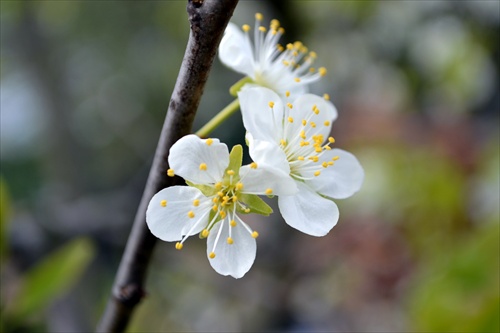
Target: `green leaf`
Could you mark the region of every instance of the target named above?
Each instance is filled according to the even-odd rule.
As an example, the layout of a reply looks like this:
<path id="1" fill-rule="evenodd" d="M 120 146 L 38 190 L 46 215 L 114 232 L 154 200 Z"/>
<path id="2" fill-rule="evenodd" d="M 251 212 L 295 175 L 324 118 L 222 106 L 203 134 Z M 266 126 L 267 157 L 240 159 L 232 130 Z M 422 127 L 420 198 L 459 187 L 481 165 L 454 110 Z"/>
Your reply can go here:
<path id="1" fill-rule="evenodd" d="M 226 170 L 227 171 L 229 170 L 233 170 L 234 172 L 233 181 L 232 183 L 238 182 L 239 178 L 239 171 L 241 167 L 242 163 L 243 150 L 241 145 L 235 145 L 232 149 L 229 157 L 230 159 L 229 164 Z M 226 172 L 223 178 L 229 180 L 229 176 Z"/>
<path id="2" fill-rule="evenodd" d="M 247 213 L 254 213 L 266 216 L 269 216 L 273 211 L 271 207 L 265 203 L 263 199 L 256 195 L 250 194 L 241 194 L 240 193 L 239 198 L 241 202 L 245 203 L 250 210 L 251 211 Z M 246 213 L 244 212 L 242 211 L 242 213 Z"/>
<path id="3" fill-rule="evenodd" d="M 244 85 L 248 83 L 254 83 L 254 81 L 249 77 L 245 77 L 243 78 L 230 87 L 229 91 L 231 95 L 236 97 L 238 92 L 239 92 Z"/>
<path id="4" fill-rule="evenodd" d="M 215 195 L 217 192 L 217 191 L 213 186 L 201 184 L 195 184 L 189 181 L 185 180 L 188 185 L 192 187 L 194 187 L 198 189 L 202 192 L 202 194 L 208 197 Z"/>
<path id="5" fill-rule="evenodd" d="M 8 312 L 15 321 L 21 321 L 30 316 L 39 313 L 57 298 L 67 292 L 79 279 L 95 255 L 95 249 L 93 244 L 88 238 L 78 238 L 67 243 L 62 247 L 51 253 L 33 268 L 26 273 L 19 292 L 11 307 L 8 308 Z"/>

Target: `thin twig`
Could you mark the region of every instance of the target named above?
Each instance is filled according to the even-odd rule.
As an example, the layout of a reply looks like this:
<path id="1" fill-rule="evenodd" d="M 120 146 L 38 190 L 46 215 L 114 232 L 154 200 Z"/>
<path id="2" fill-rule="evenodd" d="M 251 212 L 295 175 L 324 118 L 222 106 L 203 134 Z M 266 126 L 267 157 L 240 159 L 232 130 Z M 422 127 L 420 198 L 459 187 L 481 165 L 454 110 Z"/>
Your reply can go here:
<path id="1" fill-rule="evenodd" d="M 112 293 L 100 322 L 97 328 L 97 332 L 124 332 L 135 307 L 144 296 L 143 286 L 148 265 L 157 239 L 149 232 L 145 220 L 145 212 L 151 197 L 161 189 L 175 184 L 176 178 L 168 178 L 166 174 L 168 167 L 167 157 L 170 147 L 181 137 L 191 132 L 192 123 L 202 95 L 217 48 L 238 0 L 188 0 L 187 10 L 191 29 L 186 50 L 171 99 L 148 179 L 120 265 L 113 286 Z"/>

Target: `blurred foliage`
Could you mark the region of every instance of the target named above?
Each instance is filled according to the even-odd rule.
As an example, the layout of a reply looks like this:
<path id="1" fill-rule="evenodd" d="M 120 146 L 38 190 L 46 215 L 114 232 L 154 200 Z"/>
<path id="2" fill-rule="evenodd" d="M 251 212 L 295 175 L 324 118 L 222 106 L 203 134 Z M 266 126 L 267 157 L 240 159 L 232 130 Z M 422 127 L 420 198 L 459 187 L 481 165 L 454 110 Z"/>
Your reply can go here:
<path id="1" fill-rule="evenodd" d="M 499 284 L 500 278 L 499 257 L 500 227 L 498 223 L 490 223 L 476 231 L 474 235 L 455 240 L 455 244 L 447 251 L 440 251 L 434 254 L 416 280 L 416 284 L 410 302 L 411 314 L 415 330 L 425 332 L 500 332 L 499 318 L 500 308 L 500 291 Z"/>
<path id="2" fill-rule="evenodd" d="M 240 281 L 216 275 L 206 260 L 203 241 L 189 239 L 183 251 L 175 251 L 173 245 L 159 242 L 147 282 L 148 295 L 131 322 L 130 331 L 374 331 L 483 332 L 499 330 L 499 261 L 500 188 L 499 117 L 500 112 L 499 63 L 500 2 L 496 1 L 240 1 L 232 19 L 235 24 L 254 24 L 254 12 L 263 12 L 266 21 L 277 17 L 286 30 L 282 43 L 300 40 L 318 54 L 317 65 L 328 68 L 328 75 L 310 90 L 315 94 L 329 93 L 340 114 L 332 130 L 338 147 L 354 152 L 366 171 L 365 185 L 354 197 L 337 202 L 341 213 L 339 224 L 324 238 L 311 238 L 288 228 L 276 212 L 264 220 L 251 214 L 244 218 L 260 233 L 257 260 L 248 275 Z M 1 287 L 2 320 L 6 331 L 93 331 L 106 301 L 144 185 L 189 34 L 185 1 L 0 1 L 1 141 L 0 159 Z M 192 130 L 197 130 L 233 99 L 227 89 L 242 77 L 226 68 L 216 58 Z M 231 146 L 245 142 L 241 117 L 234 115 L 212 134 Z M 277 213 L 276 200 L 264 199 Z"/>
<path id="3" fill-rule="evenodd" d="M 37 265 L 22 275 L 19 288 L 12 303 L 2 306 L 6 309 L 2 316 L 4 329 L 7 331 L 30 331 L 33 327 L 33 322 L 38 316 L 38 321 L 46 308 L 66 293 L 77 283 L 95 255 L 95 247 L 89 239 L 81 238 L 70 241 L 52 253 L 47 254 Z"/>

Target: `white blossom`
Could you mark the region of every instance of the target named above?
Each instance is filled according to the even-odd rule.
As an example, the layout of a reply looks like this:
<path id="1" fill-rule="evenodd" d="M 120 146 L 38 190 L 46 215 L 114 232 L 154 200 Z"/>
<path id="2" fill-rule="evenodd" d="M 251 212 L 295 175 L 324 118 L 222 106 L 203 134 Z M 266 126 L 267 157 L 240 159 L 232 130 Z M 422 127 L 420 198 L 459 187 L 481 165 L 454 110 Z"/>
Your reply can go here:
<path id="1" fill-rule="evenodd" d="M 339 213 L 337 206 L 332 199 L 341 199 L 349 197 L 359 190 L 363 182 L 364 172 L 357 159 L 349 152 L 331 147 L 335 140 L 329 136 L 332 124 L 338 114 L 333 104 L 325 98 L 310 94 L 299 95 L 293 102 L 283 101 L 276 93 L 269 89 L 261 87 L 246 87 L 239 92 L 239 96 L 244 125 L 246 129 L 250 155 L 262 168 L 276 171 L 287 172 L 298 188 L 298 193 L 291 195 L 279 195 L 278 203 L 281 214 L 289 225 L 305 233 L 315 236 L 326 235 L 338 221 Z"/>
<path id="2" fill-rule="evenodd" d="M 157 237 L 165 241 L 176 242 L 176 247 L 179 251 L 189 236 L 199 233 L 202 238 L 207 238 L 207 254 L 210 264 L 218 273 L 240 278 L 251 268 L 256 255 L 256 240 L 258 233 L 250 228 L 238 214 L 255 213 L 269 215 L 272 211 L 257 195 L 276 195 L 296 192 L 296 185 L 287 179 L 287 172 L 280 170 L 265 170 L 259 167 L 257 163 L 241 166 L 242 154 L 241 146 L 235 146 L 230 154 L 226 145 L 215 139 L 203 140 L 194 135 L 187 135 L 173 145 L 169 153 L 168 161 L 171 168 L 168 172 L 169 176 L 178 175 L 183 177 L 190 186 L 172 186 L 158 192 L 150 201 L 146 215 L 146 221 L 151 232 Z"/>
<path id="3" fill-rule="evenodd" d="M 309 51 L 303 43 L 299 41 L 282 46 L 278 42 L 284 31 L 278 20 L 272 20 L 268 29 L 261 24 L 263 18 L 262 14 L 256 13 L 255 28 L 253 32 L 253 42 L 251 35 L 251 26 L 244 24 L 241 29 L 231 22 L 227 27 L 219 48 L 220 61 L 230 68 L 250 78 L 255 84 L 270 88 L 282 96 L 288 91 L 294 94 L 299 94 L 307 92 L 307 85 L 320 79 L 328 71 L 323 67 L 317 68 L 311 67 L 318 55 L 313 51 Z"/>

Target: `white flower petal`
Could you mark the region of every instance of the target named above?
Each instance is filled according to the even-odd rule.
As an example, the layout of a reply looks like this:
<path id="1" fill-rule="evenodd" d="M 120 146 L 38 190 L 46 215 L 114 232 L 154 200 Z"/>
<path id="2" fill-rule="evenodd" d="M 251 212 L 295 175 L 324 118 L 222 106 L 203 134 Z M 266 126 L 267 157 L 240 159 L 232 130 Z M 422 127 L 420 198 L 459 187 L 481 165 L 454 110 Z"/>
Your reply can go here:
<path id="1" fill-rule="evenodd" d="M 222 177 L 229 163 L 229 154 L 227 146 L 216 139 L 208 139 L 212 140 L 209 146 L 209 141 L 201 139 L 195 135 L 187 135 L 180 139 L 171 147 L 168 159 L 170 167 L 174 170 L 175 174 L 180 176 L 187 180 L 197 184 L 206 184 L 218 182 Z M 206 166 L 206 170 L 202 167 L 202 163 Z"/>
<path id="2" fill-rule="evenodd" d="M 211 200 L 203 195 L 199 190 L 193 187 L 181 186 L 173 186 L 162 190 L 153 196 L 148 206 L 146 214 L 146 222 L 152 234 L 165 241 L 176 241 L 181 240 L 184 235 L 192 235 L 200 232 L 205 227 L 208 222 L 208 215 L 211 205 Z M 195 214 L 192 219 L 187 214 L 191 211 Z M 194 200 L 199 200 L 198 206 L 193 205 Z"/>
<path id="3" fill-rule="evenodd" d="M 326 100 L 322 97 L 312 94 L 304 94 L 295 99 L 292 104 L 293 108 L 289 111 L 289 115 L 294 119 L 294 123 L 288 123 L 289 129 L 286 134 L 289 140 L 299 135 L 301 130 L 305 129 L 309 140 L 312 135 L 322 134 L 325 139 L 329 136 L 332 124 L 336 119 L 338 115 L 336 108 L 331 102 Z M 319 111 L 318 114 L 313 112 L 313 106 L 316 106 Z M 304 128 L 302 124 L 302 120 L 307 120 L 307 124 Z M 314 124 L 314 128 L 310 127 Z"/>
<path id="4" fill-rule="evenodd" d="M 223 64 L 240 73 L 244 74 L 253 78 L 254 76 L 254 71 L 253 48 L 249 40 L 241 30 L 234 23 L 229 23 L 219 46 L 219 57 Z"/>
<path id="5" fill-rule="evenodd" d="M 335 199 L 343 199 L 351 196 L 361 188 L 364 178 L 364 172 L 362 167 L 354 155 L 346 151 L 339 149 L 333 149 L 330 151 L 325 151 L 321 157 L 319 164 L 323 161 L 331 161 L 333 157 L 337 156 L 340 158 L 335 161 L 333 165 L 321 170 L 321 174 L 308 182 L 317 192 Z"/>
<path id="6" fill-rule="evenodd" d="M 273 91 L 267 88 L 255 86 L 244 87 L 238 94 L 243 121 L 246 130 L 252 134 L 254 138 L 264 140 L 277 142 L 281 138 L 282 134 L 283 105 L 280 97 Z M 273 109 L 269 106 L 270 102 L 274 103 Z"/>
<path id="7" fill-rule="evenodd" d="M 256 139 L 253 136 L 249 131 L 246 135 L 246 139 L 248 143 L 249 149 L 249 154 L 254 161 L 258 164 L 258 166 L 265 167 L 269 169 L 275 169 L 284 173 L 288 175 L 290 172 L 290 167 L 286 155 L 277 143 L 273 142 Z"/>
<path id="8" fill-rule="evenodd" d="M 207 240 L 207 256 L 212 267 L 220 274 L 225 276 L 230 275 L 236 278 L 240 278 L 244 276 L 247 271 L 251 268 L 256 256 L 256 241 L 251 235 L 249 231 L 243 226 L 243 222 L 238 221 L 234 227 L 230 227 L 227 219 L 216 224 L 211 230 Z M 230 234 L 229 228 L 231 231 L 231 237 L 234 244 L 228 244 L 227 239 Z M 215 258 L 210 258 L 210 252 L 215 252 Z M 220 230 L 220 235 L 218 239 L 217 238 Z M 215 245 L 216 239 L 218 243 Z"/>
<path id="9" fill-rule="evenodd" d="M 242 192 L 245 193 L 262 195 L 266 194 L 266 191 L 270 189 L 272 195 L 294 195 L 297 191 L 297 187 L 296 183 L 290 175 L 276 168 L 266 168 L 266 165 L 259 166 L 255 169 L 248 165 L 244 165 L 240 170 L 241 181 L 244 185 Z"/>
<path id="10" fill-rule="evenodd" d="M 292 227 L 300 231 L 313 236 L 324 236 L 334 227 L 338 220 L 339 216 L 339 212 L 337 206 L 333 201 L 323 198 L 302 182 L 297 182 L 299 192 L 292 196 L 279 196 L 278 201 L 280 211 L 286 223 Z"/>

